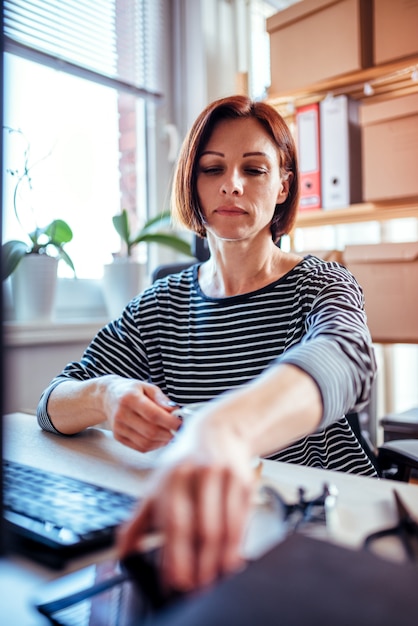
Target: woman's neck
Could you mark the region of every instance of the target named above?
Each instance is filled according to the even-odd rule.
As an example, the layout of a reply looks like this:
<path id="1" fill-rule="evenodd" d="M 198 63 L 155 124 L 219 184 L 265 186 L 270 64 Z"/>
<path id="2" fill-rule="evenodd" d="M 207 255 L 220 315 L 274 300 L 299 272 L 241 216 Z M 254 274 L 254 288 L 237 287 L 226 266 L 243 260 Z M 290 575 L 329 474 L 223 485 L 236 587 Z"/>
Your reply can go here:
<path id="1" fill-rule="evenodd" d="M 220 298 L 253 292 L 277 280 L 287 273 L 301 260 L 300 256 L 285 253 L 272 242 L 270 246 L 257 250 L 252 247 L 248 251 L 245 246 L 231 245 L 225 245 L 211 251 L 211 258 L 205 263 L 201 265 L 199 272 L 199 286 L 207 296 Z"/>

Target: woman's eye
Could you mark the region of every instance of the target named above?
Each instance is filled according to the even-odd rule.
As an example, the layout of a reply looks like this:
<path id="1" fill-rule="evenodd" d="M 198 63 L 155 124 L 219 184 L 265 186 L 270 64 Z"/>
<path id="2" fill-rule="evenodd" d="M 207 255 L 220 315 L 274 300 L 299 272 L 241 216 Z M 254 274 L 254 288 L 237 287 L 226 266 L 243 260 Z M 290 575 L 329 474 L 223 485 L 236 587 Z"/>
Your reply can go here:
<path id="1" fill-rule="evenodd" d="M 214 175 L 222 172 L 222 168 L 218 166 L 209 166 L 205 167 L 201 167 L 200 169 L 201 173 L 203 173 L 209 175 Z"/>
<path id="2" fill-rule="evenodd" d="M 201 174 L 216 176 L 214 175 L 222 174 L 226 169 L 221 165 L 213 165 L 211 166 L 201 166 L 199 170 Z M 267 173 L 267 169 L 260 167 L 245 167 L 242 171 L 244 175 L 255 176 L 260 176 Z"/>
<path id="3" fill-rule="evenodd" d="M 246 168 L 246 172 L 251 175 L 256 176 L 262 175 L 266 173 L 266 170 L 262 168 Z"/>

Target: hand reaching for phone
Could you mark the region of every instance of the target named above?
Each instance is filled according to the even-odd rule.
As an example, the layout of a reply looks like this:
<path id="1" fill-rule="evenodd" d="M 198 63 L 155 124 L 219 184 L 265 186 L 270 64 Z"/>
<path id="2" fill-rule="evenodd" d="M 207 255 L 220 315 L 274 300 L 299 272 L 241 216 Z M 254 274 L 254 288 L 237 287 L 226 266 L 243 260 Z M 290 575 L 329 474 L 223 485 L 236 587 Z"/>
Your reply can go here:
<path id="1" fill-rule="evenodd" d="M 196 416 L 180 433 L 161 459 L 161 465 L 151 477 L 145 495 L 135 516 L 123 529 L 119 537 L 119 550 L 122 558 L 142 548 L 146 534 L 157 531 L 163 538 L 159 565 L 162 582 L 168 588 L 187 591 L 210 584 L 219 577 L 237 569 L 242 565 L 241 547 L 255 484 L 255 476 L 251 463 L 251 453 L 240 439 L 227 432 L 221 434 L 207 427 L 207 423 Z"/>

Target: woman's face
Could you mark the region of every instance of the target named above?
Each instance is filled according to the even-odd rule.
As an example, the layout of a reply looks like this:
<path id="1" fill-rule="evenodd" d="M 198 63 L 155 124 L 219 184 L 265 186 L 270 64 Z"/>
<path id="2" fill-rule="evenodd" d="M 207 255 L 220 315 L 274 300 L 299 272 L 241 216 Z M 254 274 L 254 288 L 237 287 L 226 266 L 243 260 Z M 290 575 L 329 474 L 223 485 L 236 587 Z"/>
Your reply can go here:
<path id="1" fill-rule="evenodd" d="M 222 240 L 239 240 L 248 239 L 263 232 L 271 239 L 270 226 L 276 204 L 285 202 L 288 191 L 288 182 L 281 179 L 278 150 L 263 126 L 254 118 L 221 120 L 215 127 L 213 132 L 199 159 L 197 174 L 197 192 L 206 230 Z"/>

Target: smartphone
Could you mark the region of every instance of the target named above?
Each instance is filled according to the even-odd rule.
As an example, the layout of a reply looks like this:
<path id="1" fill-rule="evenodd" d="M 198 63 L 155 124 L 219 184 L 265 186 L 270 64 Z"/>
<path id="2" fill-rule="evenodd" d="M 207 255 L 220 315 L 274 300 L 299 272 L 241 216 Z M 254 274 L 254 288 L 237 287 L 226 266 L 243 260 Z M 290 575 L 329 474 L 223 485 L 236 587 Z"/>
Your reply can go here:
<path id="1" fill-rule="evenodd" d="M 161 582 L 158 565 L 161 553 L 158 547 L 143 552 L 131 554 L 122 561 L 112 560 L 96 563 L 52 581 L 41 587 L 33 600 L 35 608 L 57 626 L 137 626 L 169 606 L 184 598 L 184 594 L 173 590 L 167 590 Z"/>
<path id="2" fill-rule="evenodd" d="M 122 567 L 119 561 L 113 560 L 108 560 L 101 563 L 96 563 L 64 576 L 43 585 L 33 598 L 33 603 L 39 612 L 48 618 L 52 624 L 59 626 L 130 626 L 136 626 L 149 614 L 150 608 L 148 599 L 140 591 L 137 584 Z"/>

